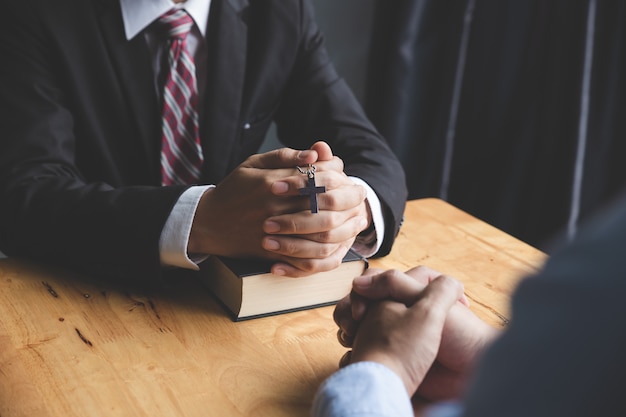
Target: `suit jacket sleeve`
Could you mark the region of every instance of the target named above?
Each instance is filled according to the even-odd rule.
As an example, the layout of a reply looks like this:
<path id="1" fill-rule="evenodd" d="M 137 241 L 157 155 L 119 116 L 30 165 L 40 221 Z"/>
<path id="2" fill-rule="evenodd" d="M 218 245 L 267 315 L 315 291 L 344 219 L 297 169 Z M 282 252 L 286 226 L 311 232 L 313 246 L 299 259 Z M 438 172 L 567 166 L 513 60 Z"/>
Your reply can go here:
<path id="1" fill-rule="evenodd" d="M 65 83 L 63 77 L 73 76 L 73 68 L 63 66 L 70 55 L 78 52 L 70 45 L 61 45 L 44 15 L 47 11 L 33 2 L 27 1 L 6 6 L 2 14 L 0 53 L 4 57 L 0 69 L 0 106 L 3 110 L 0 122 L 0 247 L 6 254 L 33 257 L 106 275 L 130 276 L 151 280 L 158 276 L 160 270 L 158 244 L 160 232 L 171 208 L 182 191 L 181 187 L 164 188 L 146 185 L 131 186 L 110 176 L 110 180 L 87 178 L 78 165 L 97 166 L 102 160 L 113 166 L 121 161 L 103 152 L 86 161 L 84 156 L 98 150 L 82 127 L 86 122 L 69 109 L 80 108 L 86 114 L 94 110 L 71 101 L 70 83 Z M 139 171 L 144 165 L 138 157 Z M 133 154 L 132 147 L 124 151 Z M 63 13 L 60 4 L 57 13 Z"/>

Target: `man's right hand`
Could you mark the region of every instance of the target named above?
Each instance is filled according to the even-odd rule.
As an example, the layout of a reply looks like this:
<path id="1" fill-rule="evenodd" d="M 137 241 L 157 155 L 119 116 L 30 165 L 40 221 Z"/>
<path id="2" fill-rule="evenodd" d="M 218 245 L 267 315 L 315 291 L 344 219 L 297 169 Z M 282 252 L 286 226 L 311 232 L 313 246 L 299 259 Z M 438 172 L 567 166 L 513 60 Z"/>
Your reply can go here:
<path id="1" fill-rule="evenodd" d="M 198 205 L 192 226 L 187 252 L 195 254 L 207 254 L 236 257 L 268 258 L 268 253 L 261 248 L 261 241 L 264 235 L 262 228 L 263 222 L 268 218 L 276 214 L 300 210 L 304 208 L 302 200 L 286 199 L 274 195 L 271 190 L 272 184 L 280 179 L 293 175 L 296 166 L 302 166 L 316 162 L 318 153 L 310 150 L 300 151 L 287 148 L 283 148 L 262 154 L 253 155 L 241 164 L 213 189 L 204 193 Z"/>

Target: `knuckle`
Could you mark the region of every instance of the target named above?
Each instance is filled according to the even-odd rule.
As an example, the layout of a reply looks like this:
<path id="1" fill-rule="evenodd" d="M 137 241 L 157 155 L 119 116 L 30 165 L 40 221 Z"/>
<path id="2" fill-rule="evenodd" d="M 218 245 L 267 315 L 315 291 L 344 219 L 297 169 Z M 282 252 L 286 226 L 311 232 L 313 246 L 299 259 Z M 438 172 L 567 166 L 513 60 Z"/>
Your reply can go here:
<path id="1" fill-rule="evenodd" d="M 292 256 L 297 254 L 298 252 L 297 246 L 295 245 L 291 242 L 286 242 L 280 245 L 283 253 L 288 256 Z"/>
<path id="2" fill-rule="evenodd" d="M 361 185 L 357 184 L 356 186 L 359 188 L 360 192 L 360 201 L 362 201 L 366 200 L 367 196 L 367 191 L 365 187 Z"/>
<path id="3" fill-rule="evenodd" d="M 333 269 L 337 268 L 341 265 L 342 259 L 335 258 L 331 264 L 331 269 Z"/>
<path id="4" fill-rule="evenodd" d="M 417 276 L 425 278 L 433 275 L 434 271 L 430 268 L 426 266 L 422 265 L 417 266 L 419 267 L 414 268 L 414 270 Z"/>
<path id="5" fill-rule="evenodd" d="M 330 231 L 324 231 L 317 234 L 317 241 L 321 243 L 327 243 L 331 241 L 332 236 L 332 232 Z"/>
<path id="6" fill-rule="evenodd" d="M 277 150 L 276 149 L 278 159 L 281 160 L 293 160 L 295 159 L 293 153 L 291 149 L 285 148 L 284 147 Z"/>
<path id="7" fill-rule="evenodd" d="M 337 204 L 337 196 L 333 193 L 326 193 L 323 195 L 325 206 L 328 208 L 332 208 L 336 206 Z"/>
<path id="8" fill-rule="evenodd" d="M 381 275 L 380 279 L 381 283 L 382 284 L 386 285 L 391 284 L 399 280 L 402 274 L 403 273 L 396 269 L 390 269 Z"/>
<path id="9" fill-rule="evenodd" d="M 327 269 L 334 269 L 338 267 L 341 263 L 343 258 L 334 247 L 331 251 L 329 247 L 328 253 L 329 251 L 330 253 L 325 257 L 326 261 L 326 265 Z"/>
<path id="10" fill-rule="evenodd" d="M 285 226 L 286 226 L 288 232 L 290 232 L 294 234 L 297 234 L 299 231 L 299 227 L 298 223 L 295 218 L 290 218 L 287 222 Z"/>
<path id="11" fill-rule="evenodd" d="M 329 171 L 326 176 L 325 180 L 327 184 L 327 186 L 331 188 L 332 189 L 338 188 L 342 183 L 342 177 L 338 172 L 334 171 Z"/>
<path id="12" fill-rule="evenodd" d="M 451 291 L 463 291 L 464 287 L 463 283 L 456 279 L 448 275 L 441 275 L 439 278 L 446 289 L 447 289 Z"/>
<path id="13" fill-rule="evenodd" d="M 332 255 L 333 251 L 329 245 L 322 245 L 319 250 L 318 255 L 320 258 L 324 259 L 328 258 Z"/>
<path id="14" fill-rule="evenodd" d="M 333 161 L 336 165 L 338 170 L 342 172 L 343 172 L 344 168 L 344 162 L 340 157 L 336 156 L 334 156 L 333 159 Z"/>
<path id="15" fill-rule="evenodd" d="M 336 220 L 337 214 L 334 212 L 326 212 L 324 216 L 320 216 L 317 222 L 317 225 L 326 232 L 327 232 L 335 228 L 336 224 Z"/>
<path id="16" fill-rule="evenodd" d="M 312 272 L 316 270 L 316 264 L 314 260 L 312 259 L 303 259 L 298 266 L 301 270 L 308 272 Z"/>

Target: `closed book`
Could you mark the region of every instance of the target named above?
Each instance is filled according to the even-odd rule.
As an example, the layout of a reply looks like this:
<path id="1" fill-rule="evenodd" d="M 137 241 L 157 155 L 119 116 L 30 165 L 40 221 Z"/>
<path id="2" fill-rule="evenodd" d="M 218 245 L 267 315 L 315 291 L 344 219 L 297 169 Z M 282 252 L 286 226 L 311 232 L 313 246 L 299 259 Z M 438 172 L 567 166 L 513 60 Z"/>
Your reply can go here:
<path id="1" fill-rule="evenodd" d="M 368 266 L 367 260 L 350 249 L 338 267 L 332 270 L 315 273 L 309 276 L 296 278 L 275 275 L 270 272 L 271 262 L 266 261 L 246 260 L 212 256 L 204 262 L 202 276 L 206 285 L 229 311 L 235 321 L 244 320 L 334 304 L 350 292 L 353 279 L 361 274 Z"/>

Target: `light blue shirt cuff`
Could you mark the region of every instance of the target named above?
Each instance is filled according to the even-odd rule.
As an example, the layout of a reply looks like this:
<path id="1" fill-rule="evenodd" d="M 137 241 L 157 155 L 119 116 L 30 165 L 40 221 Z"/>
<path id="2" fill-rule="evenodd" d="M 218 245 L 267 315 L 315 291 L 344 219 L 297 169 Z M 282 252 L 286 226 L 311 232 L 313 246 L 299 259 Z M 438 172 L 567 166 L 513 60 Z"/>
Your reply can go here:
<path id="1" fill-rule="evenodd" d="M 198 264 L 207 258 L 207 256 L 195 257 L 191 258 L 187 252 L 187 248 L 192 225 L 196 210 L 200 200 L 205 191 L 214 187 L 212 184 L 207 186 L 194 186 L 187 189 L 179 198 L 172 210 L 165 224 L 160 237 L 159 244 L 161 265 L 166 266 L 170 266 L 196 270 L 199 270 Z"/>
<path id="2" fill-rule="evenodd" d="M 373 189 L 364 181 L 357 177 L 348 177 L 357 184 L 361 185 L 367 190 L 367 199 L 366 201 L 369 205 L 375 230 L 370 236 L 358 236 L 353 245 L 353 248 L 356 252 L 365 257 L 369 257 L 375 254 L 379 249 L 383 241 L 385 230 L 384 220 L 380 201 Z"/>
<path id="3" fill-rule="evenodd" d="M 446 402 L 433 405 L 426 410 L 424 417 L 462 417 L 463 412 L 463 408 L 460 403 L 454 402 Z"/>
<path id="4" fill-rule="evenodd" d="M 374 362 L 357 362 L 339 370 L 327 379 L 320 387 L 313 401 L 312 410 L 312 417 L 410 417 L 414 416 L 412 404 L 405 387 L 400 377 L 384 365 Z"/>

